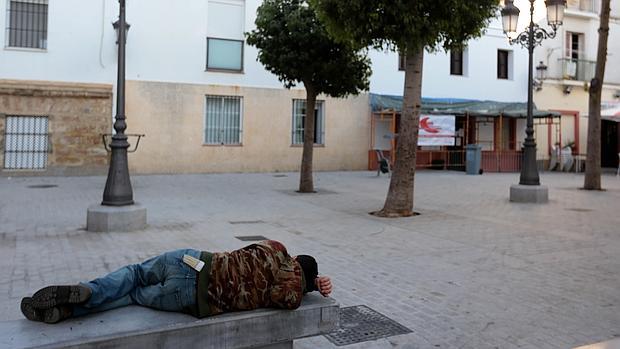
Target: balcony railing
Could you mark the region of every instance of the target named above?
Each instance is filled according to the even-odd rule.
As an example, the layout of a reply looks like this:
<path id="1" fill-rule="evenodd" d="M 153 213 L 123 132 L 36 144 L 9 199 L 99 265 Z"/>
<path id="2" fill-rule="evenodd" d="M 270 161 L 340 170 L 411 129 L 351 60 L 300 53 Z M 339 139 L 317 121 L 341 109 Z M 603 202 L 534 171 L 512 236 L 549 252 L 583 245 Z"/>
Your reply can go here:
<path id="1" fill-rule="evenodd" d="M 562 69 L 562 79 L 581 81 L 590 81 L 594 76 L 596 62 L 594 61 L 576 59 L 568 58 L 560 58 L 559 61 L 561 65 Z"/>

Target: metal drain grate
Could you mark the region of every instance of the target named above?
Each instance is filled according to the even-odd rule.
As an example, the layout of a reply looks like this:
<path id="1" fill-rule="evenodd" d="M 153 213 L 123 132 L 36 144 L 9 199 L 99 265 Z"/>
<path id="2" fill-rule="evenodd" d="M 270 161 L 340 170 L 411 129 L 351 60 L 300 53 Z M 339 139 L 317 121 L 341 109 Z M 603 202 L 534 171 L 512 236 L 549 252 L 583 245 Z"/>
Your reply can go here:
<path id="1" fill-rule="evenodd" d="M 265 223 L 264 221 L 260 220 L 250 220 L 248 221 L 229 221 L 229 224 L 235 225 L 240 224 L 260 224 Z"/>
<path id="2" fill-rule="evenodd" d="M 38 185 L 32 185 L 26 186 L 29 188 L 36 189 L 40 189 L 53 188 L 58 187 L 58 185 L 50 184 L 42 184 Z"/>
<path id="3" fill-rule="evenodd" d="M 236 238 L 242 241 L 256 241 L 269 240 L 268 238 L 261 235 L 253 235 L 249 236 L 236 236 Z"/>
<path id="4" fill-rule="evenodd" d="M 343 346 L 402 334 L 411 333 L 412 331 L 391 319 L 383 315 L 364 305 L 341 308 L 340 313 L 340 329 L 324 336 L 336 346 Z"/>
<path id="5" fill-rule="evenodd" d="M 593 209 L 579 208 L 567 208 L 569 209 L 565 209 L 569 211 L 580 212 L 591 212 L 592 210 Z"/>

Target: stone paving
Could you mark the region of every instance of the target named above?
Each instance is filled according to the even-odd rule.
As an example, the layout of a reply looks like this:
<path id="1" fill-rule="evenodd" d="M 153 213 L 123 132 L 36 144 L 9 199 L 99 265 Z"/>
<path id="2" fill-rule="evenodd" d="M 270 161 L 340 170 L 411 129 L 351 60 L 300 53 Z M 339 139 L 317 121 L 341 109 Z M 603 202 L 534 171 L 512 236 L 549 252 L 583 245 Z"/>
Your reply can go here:
<path id="1" fill-rule="evenodd" d="M 321 273 L 332 276 L 335 286 L 333 296 L 343 306 L 364 304 L 410 328 L 413 333 L 342 347 L 352 348 L 567 348 L 620 337 L 620 177 L 603 175 L 604 192 L 591 192 L 578 189 L 584 182 L 581 174 L 541 173 L 541 181 L 549 187 L 550 203 L 543 205 L 513 204 L 508 201 L 509 187 L 518 181 L 518 174 L 488 174 L 470 177 L 460 172 L 423 171 L 416 174 L 415 209 L 422 215 L 400 219 L 382 219 L 367 214 L 382 207 L 390 178 L 369 172 L 316 173 L 317 194 L 303 195 L 296 193 L 298 174 L 238 174 L 150 176 L 132 176 L 136 200 L 148 207 L 148 229 L 131 233 L 90 233 L 84 230 L 87 206 L 100 202 L 105 177 L 64 177 L 0 178 L 0 321 L 20 319 L 19 300 L 45 284 L 83 281 L 167 250 L 188 247 L 218 251 L 238 248 L 247 244 L 234 238 L 240 235 L 261 235 L 284 242 L 292 254 L 305 253 L 316 255 Z M 296 348 L 336 348 L 322 336 L 296 341 Z M 40 184 L 58 185 L 47 189 L 28 188 Z"/>

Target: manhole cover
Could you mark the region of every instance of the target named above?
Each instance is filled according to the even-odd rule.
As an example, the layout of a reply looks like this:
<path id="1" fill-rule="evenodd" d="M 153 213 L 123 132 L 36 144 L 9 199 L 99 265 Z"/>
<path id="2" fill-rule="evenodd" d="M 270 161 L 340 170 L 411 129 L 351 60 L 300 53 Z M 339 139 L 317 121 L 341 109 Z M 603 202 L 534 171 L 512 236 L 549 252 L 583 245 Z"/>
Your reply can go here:
<path id="1" fill-rule="evenodd" d="M 236 236 L 236 238 L 242 241 L 257 241 L 268 240 L 268 238 L 260 235 L 253 235 L 249 236 Z"/>
<path id="2" fill-rule="evenodd" d="M 568 208 L 567 210 L 571 211 L 580 212 L 591 212 L 592 210 L 593 209 L 577 208 Z"/>
<path id="3" fill-rule="evenodd" d="M 412 331 L 391 319 L 383 315 L 364 305 L 341 308 L 340 313 L 340 329 L 324 336 L 336 346 L 343 346 L 402 334 L 411 333 Z"/>
<path id="4" fill-rule="evenodd" d="M 52 184 L 41 184 L 39 185 L 31 185 L 27 186 L 28 188 L 39 189 L 53 188 L 58 187 L 58 185 Z"/>

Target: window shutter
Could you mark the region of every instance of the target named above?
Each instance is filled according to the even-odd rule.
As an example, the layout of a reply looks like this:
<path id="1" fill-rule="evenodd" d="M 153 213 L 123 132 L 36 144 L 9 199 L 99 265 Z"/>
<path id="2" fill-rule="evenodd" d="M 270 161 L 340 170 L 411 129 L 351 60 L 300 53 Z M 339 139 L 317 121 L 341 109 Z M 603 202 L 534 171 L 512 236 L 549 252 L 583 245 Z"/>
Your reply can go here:
<path id="1" fill-rule="evenodd" d="M 49 122 L 47 116 L 6 116 L 5 139 L 4 169 L 42 169 L 46 168 L 49 149 Z"/>
<path id="2" fill-rule="evenodd" d="M 7 28 L 8 40 L 7 46 L 12 47 L 19 47 L 45 49 L 47 48 L 48 4 L 48 0 L 8 0 L 9 5 L 7 18 L 9 23 Z"/>

